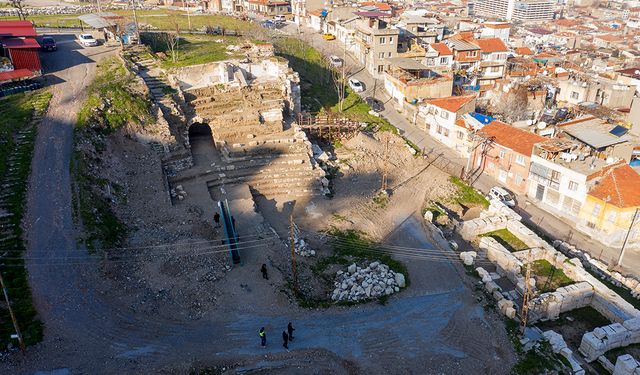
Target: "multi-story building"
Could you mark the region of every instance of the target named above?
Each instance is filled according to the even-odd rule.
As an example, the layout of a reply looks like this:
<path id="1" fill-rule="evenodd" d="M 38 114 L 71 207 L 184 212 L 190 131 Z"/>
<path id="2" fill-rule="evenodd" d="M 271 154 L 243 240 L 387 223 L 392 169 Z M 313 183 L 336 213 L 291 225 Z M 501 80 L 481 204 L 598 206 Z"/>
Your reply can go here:
<path id="1" fill-rule="evenodd" d="M 403 107 L 406 102 L 417 102 L 428 99 L 447 97 L 452 94 L 453 81 L 451 76 L 439 74 L 418 62 L 410 58 L 398 57 L 396 58 L 386 59 L 390 66 L 384 74 L 384 85 L 385 89 L 390 96 L 397 101 L 399 107 Z"/>
<path id="2" fill-rule="evenodd" d="M 458 121 L 462 119 L 465 114 L 475 111 L 476 99 L 474 95 L 468 96 L 454 96 L 430 100 L 420 105 L 416 123 L 418 127 L 429 133 L 429 135 L 446 146 L 462 154 L 467 150 L 466 144 L 468 136 L 464 122 Z"/>
<path id="3" fill-rule="evenodd" d="M 502 22 L 487 22 L 482 24 L 482 28 L 480 30 L 480 38 L 500 38 L 504 43 L 508 43 L 509 39 L 510 33 L 512 26 L 510 23 Z"/>
<path id="4" fill-rule="evenodd" d="M 496 80 L 504 78 L 505 72 L 505 68 L 507 59 L 509 55 L 509 50 L 502 40 L 498 38 L 487 38 L 472 41 L 480 48 L 481 59 L 478 74 L 478 85 L 489 85 L 493 86 Z"/>
<path id="5" fill-rule="evenodd" d="M 570 104 L 575 105 L 585 102 L 594 102 L 600 105 L 611 108 L 630 108 L 636 89 L 636 87 L 631 85 L 621 83 L 601 77 L 595 77 L 584 75 L 570 75 L 558 81 L 558 85 L 559 91 L 556 100 Z"/>
<path id="6" fill-rule="evenodd" d="M 453 63 L 453 52 L 446 44 L 442 43 L 433 43 L 428 46 L 425 54 L 425 58 L 423 60 L 423 64 L 430 68 L 435 70 L 441 73 L 450 73 Z"/>
<path id="7" fill-rule="evenodd" d="M 507 20 L 514 20 L 526 22 L 537 22 L 554 19 L 554 2 L 550 0 L 475 0 L 474 11 L 476 15 L 483 16 L 491 18 Z"/>
<path id="8" fill-rule="evenodd" d="M 599 172 L 590 176 L 588 182 L 590 188 L 587 194 L 586 199 L 579 214 L 578 229 L 596 238 L 605 245 L 613 247 L 621 247 L 626 240 L 626 248 L 640 248 L 640 195 L 637 190 L 640 185 L 640 175 L 626 163 L 621 162 L 604 168 Z"/>
<path id="9" fill-rule="evenodd" d="M 510 190 L 518 194 L 525 194 L 529 172 L 532 151 L 535 144 L 546 141 L 547 139 L 531 132 L 494 120 L 485 126 L 475 134 L 477 147 L 475 147 L 469 165 L 472 173 L 483 173 L 493 177 Z"/>
<path id="10" fill-rule="evenodd" d="M 389 66 L 385 59 L 397 57 L 398 47 L 399 30 L 388 22 L 388 14 L 377 12 L 356 12 L 355 14 L 360 18 L 356 20 L 355 33 L 355 54 L 360 63 L 366 68 L 369 73 L 376 77 L 382 77 L 384 72 Z"/>
<path id="11" fill-rule="evenodd" d="M 291 5 L 289 0 L 247 0 L 247 10 L 251 12 L 257 13 L 269 16 L 291 14 Z"/>

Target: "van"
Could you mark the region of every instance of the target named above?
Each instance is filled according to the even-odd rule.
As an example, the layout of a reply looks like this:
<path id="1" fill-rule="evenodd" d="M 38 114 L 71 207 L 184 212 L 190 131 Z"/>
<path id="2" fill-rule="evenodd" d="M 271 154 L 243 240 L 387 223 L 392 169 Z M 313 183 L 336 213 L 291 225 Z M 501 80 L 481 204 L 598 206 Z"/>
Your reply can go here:
<path id="1" fill-rule="evenodd" d="M 488 195 L 488 199 L 492 200 L 493 199 L 497 200 L 501 202 L 510 207 L 515 207 L 516 205 L 515 201 L 512 195 L 507 191 L 503 188 L 499 187 L 492 187 Z"/>

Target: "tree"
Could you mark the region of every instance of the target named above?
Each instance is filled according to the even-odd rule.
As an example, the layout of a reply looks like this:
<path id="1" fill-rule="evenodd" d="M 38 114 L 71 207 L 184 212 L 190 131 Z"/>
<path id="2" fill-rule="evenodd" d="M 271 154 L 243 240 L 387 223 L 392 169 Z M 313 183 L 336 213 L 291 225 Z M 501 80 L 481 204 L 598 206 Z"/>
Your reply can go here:
<path id="1" fill-rule="evenodd" d="M 523 120 L 527 118 L 528 110 L 528 94 L 526 86 L 518 86 L 506 92 L 502 92 L 496 97 L 491 106 L 494 113 L 498 115 L 502 116 L 503 120 L 510 123 Z"/>
<path id="2" fill-rule="evenodd" d="M 24 8 L 25 4 L 24 5 L 24 0 L 10 0 L 10 5 L 15 8 L 17 9 L 19 18 L 21 20 L 26 20 L 26 17 Z"/>
<path id="3" fill-rule="evenodd" d="M 179 43 L 180 39 L 178 26 L 176 23 L 176 32 L 165 32 L 161 33 L 161 40 L 165 43 L 167 48 L 171 55 L 172 60 L 173 64 L 177 62 L 179 49 Z"/>

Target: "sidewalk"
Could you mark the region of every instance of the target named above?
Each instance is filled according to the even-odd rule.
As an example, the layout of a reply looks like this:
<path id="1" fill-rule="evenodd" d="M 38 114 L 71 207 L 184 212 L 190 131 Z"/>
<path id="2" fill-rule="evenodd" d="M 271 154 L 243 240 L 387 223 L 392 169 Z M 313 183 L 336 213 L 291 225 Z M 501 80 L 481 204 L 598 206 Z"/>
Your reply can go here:
<path id="1" fill-rule="evenodd" d="M 414 125 L 396 110 L 381 81 L 373 78 L 351 54 L 347 51 L 345 63 L 360 68 L 356 73 L 351 76 L 364 83 L 365 91 L 359 94 L 362 98 L 373 97 L 375 85 L 375 98 L 385 103 L 385 109 L 380 114 L 400 130 L 401 135 L 422 149 L 428 154 L 435 155 L 464 167 L 467 163 L 467 159 L 463 158 L 454 151 L 435 140 L 426 132 Z M 566 241 L 587 252 L 593 257 L 613 265 L 617 262 L 620 253 L 620 249 L 606 247 L 590 237 L 575 229 L 574 224 L 537 206 L 525 196 L 518 196 L 517 200 L 518 206 L 516 210 L 523 218 L 526 223 L 537 227 L 551 238 Z M 312 29 L 300 26 L 300 35 L 296 24 L 290 24 L 280 30 L 286 33 L 301 38 L 326 55 L 343 56 L 343 45 L 339 40 L 327 41 L 322 38 L 321 34 Z M 622 269 L 625 274 L 640 276 L 640 252 L 636 250 L 628 250 L 625 254 Z M 492 177 L 482 174 L 472 185 L 486 194 L 494 186 L 500 186 L 499 182 Z"/>

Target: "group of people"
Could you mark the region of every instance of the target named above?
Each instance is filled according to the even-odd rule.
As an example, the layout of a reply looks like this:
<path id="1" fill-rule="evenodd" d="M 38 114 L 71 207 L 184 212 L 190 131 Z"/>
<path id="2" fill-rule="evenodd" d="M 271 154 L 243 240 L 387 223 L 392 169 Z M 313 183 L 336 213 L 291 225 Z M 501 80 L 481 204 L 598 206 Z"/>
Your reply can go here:
<path id="1" fill-rule="evenodd" d="M 286 331 L 282 332 L 283 343 L 283 347 L 288 351 L 289 351 L 288 345 L 290 340 L 291 341 L 294 339 L 293 334 L 294 329 L 291 322 L 289 322 Z M 261 346 L 262 348 L 266 348 L 266 333 L 264 327 L 261 327 L 259 331 L 259 336 L 261 340 Z"/>

